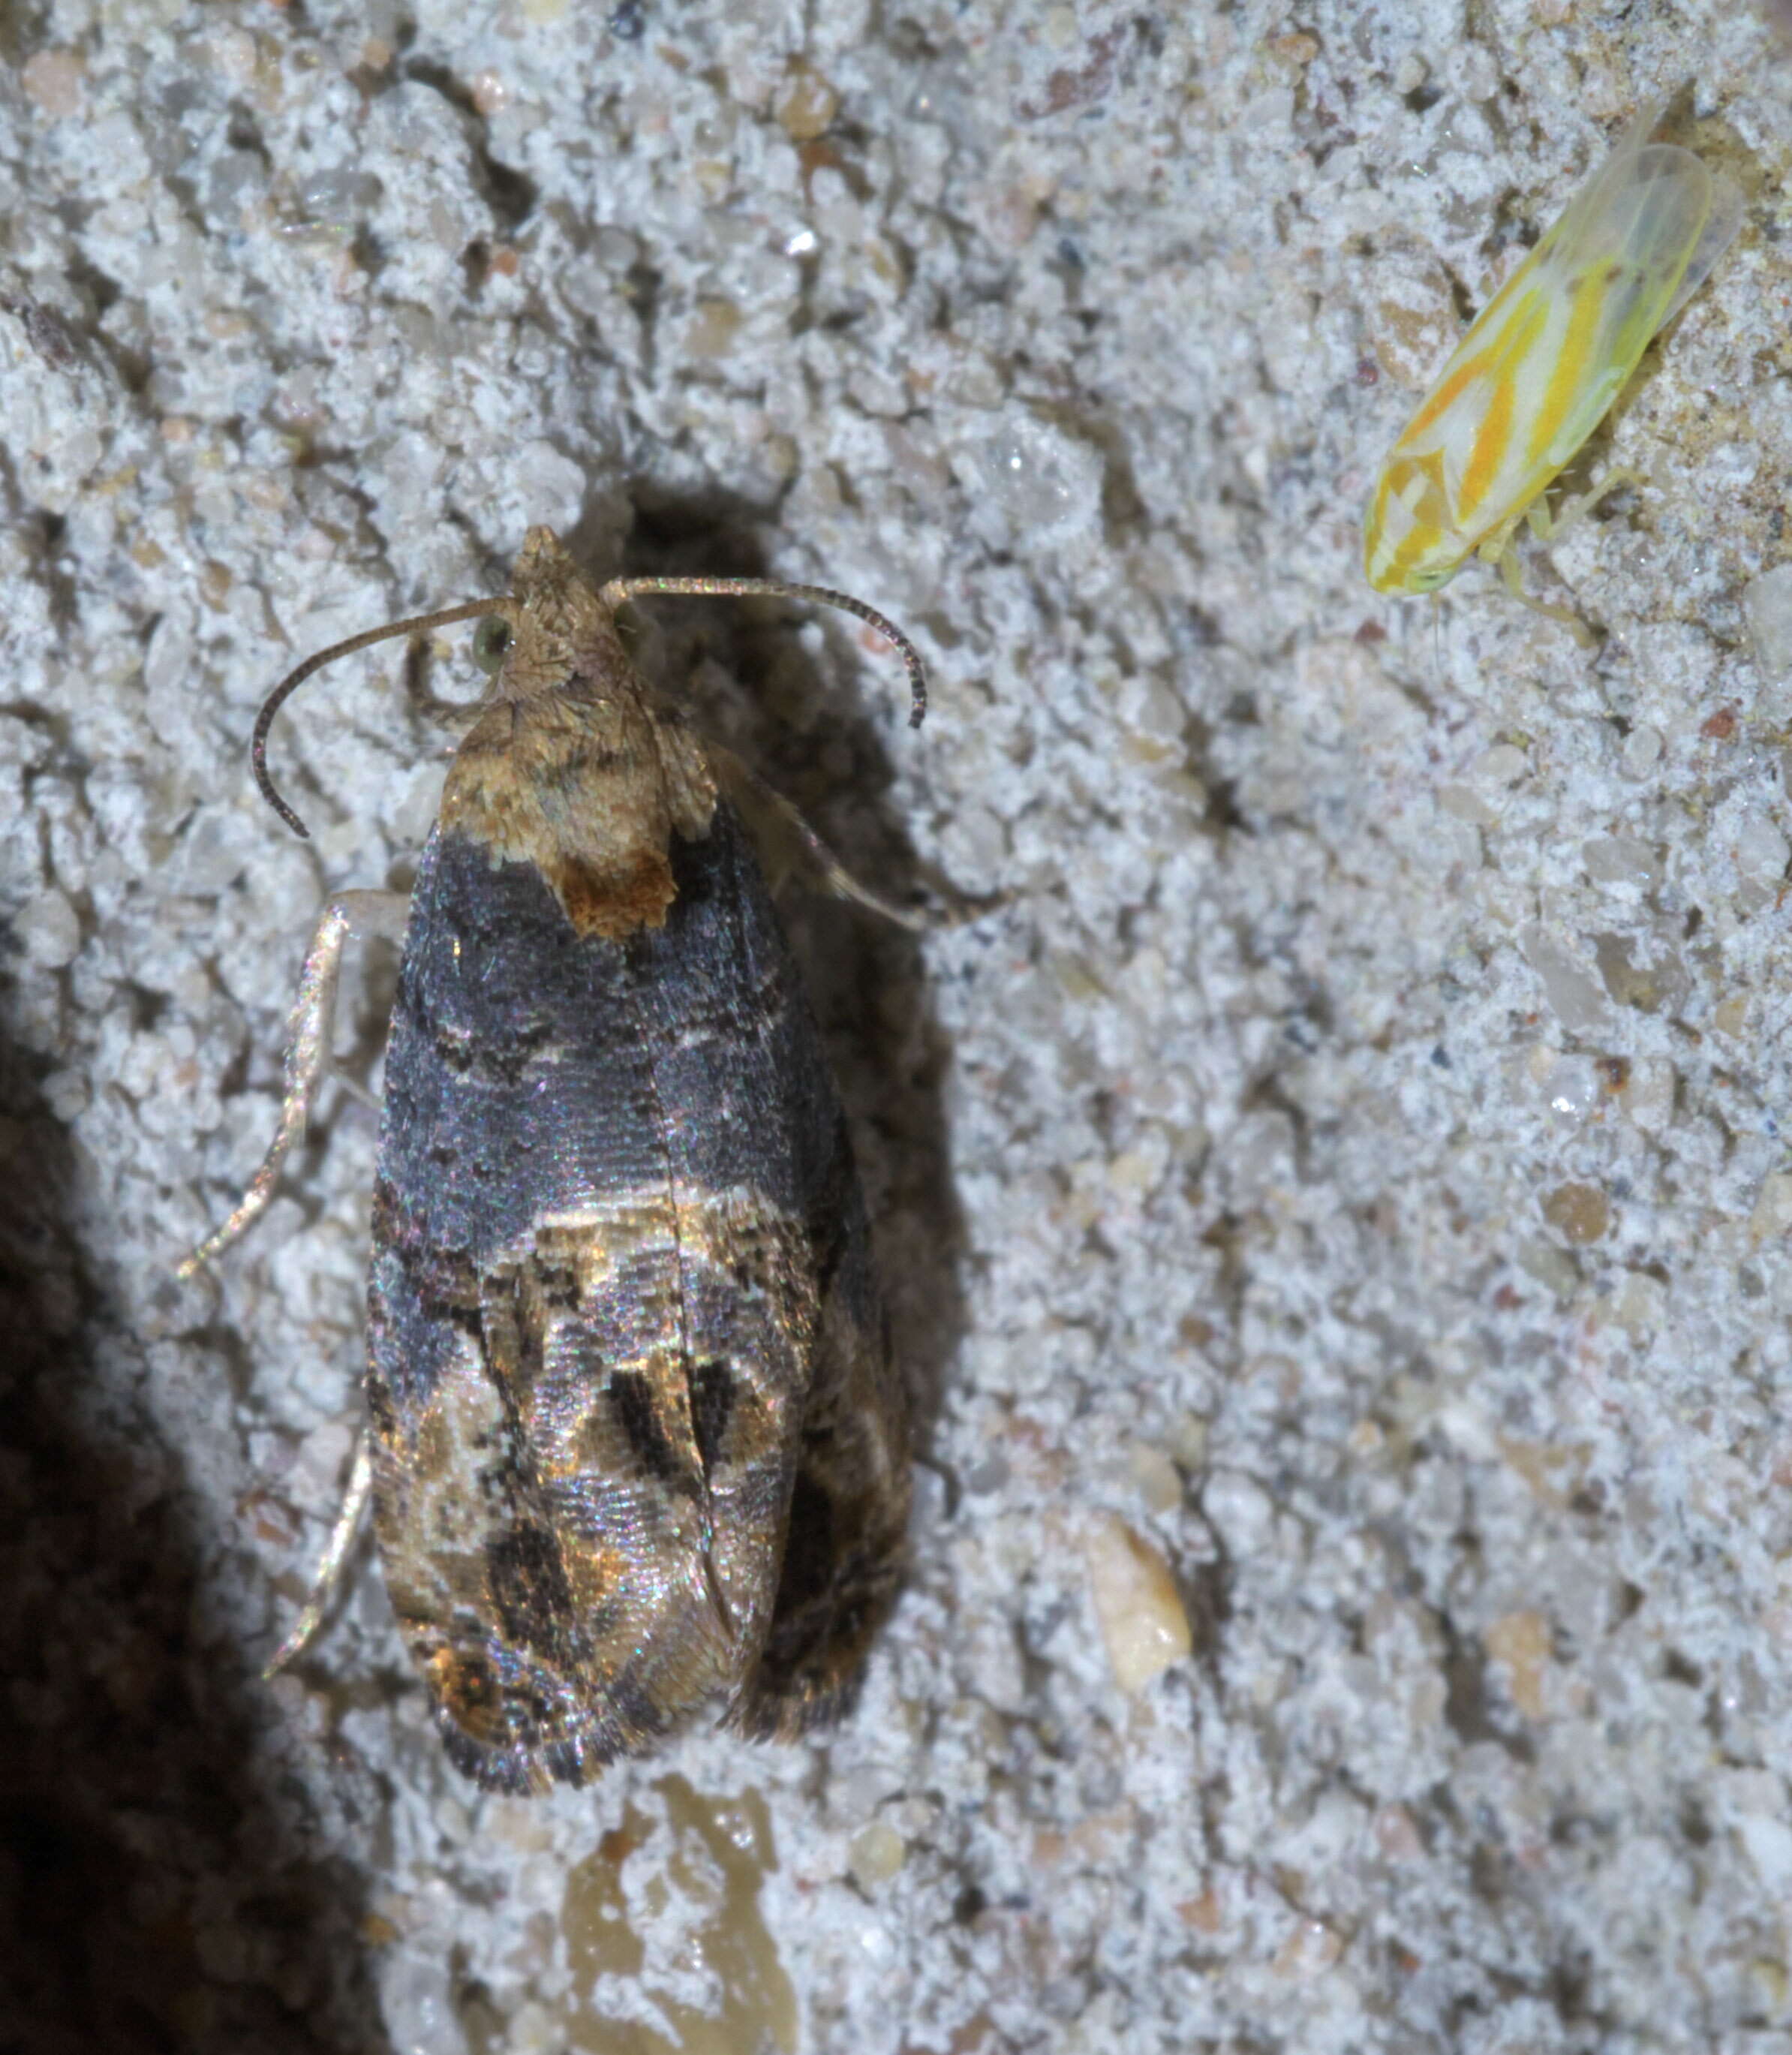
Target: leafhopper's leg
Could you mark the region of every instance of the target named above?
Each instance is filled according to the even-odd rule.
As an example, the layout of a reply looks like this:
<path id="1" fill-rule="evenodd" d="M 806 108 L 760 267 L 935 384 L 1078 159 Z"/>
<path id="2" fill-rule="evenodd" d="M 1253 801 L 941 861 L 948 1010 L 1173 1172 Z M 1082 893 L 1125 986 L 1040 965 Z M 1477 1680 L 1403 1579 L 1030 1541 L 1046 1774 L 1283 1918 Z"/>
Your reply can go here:
<path id="1" fill-rule="evenodd" d="M 1549 511 L 1546 495 L 1541 494 L 1528 511 L 1526 517 L 1533 534 L 1545 543 L 1559 539 L 1566 531 L 1589 514 L 1610 493 L 1623 487 L 1638 488 L 1645 482 L 1641 475 L 1626 467 L 1618 467 L 1606 473 L 1597 484 L 1563 503 L 1553 516 Z"/>
<path id="2" fill-rule="evenodd" d="M 1536 502 L 1529 515 L 1517 516 L 1492 533 L 1478 548 L 1476 555 L 1494 565 L 1508 594 L 1527 609 L 1566 625 L 1581 647 L 1593 647 L 1597 640 L 1586 624 L 1572 609 L 1538 599 L 1525 590 L 1513 542 L 1520 519 L 1534 525 Z"/>
<path id="3" fill-rule="evenodd" d="M 313 1583 L 310 1595 L 293 1627 L 263 1669 L 263 1678 L 272 1678 L 297 1659 L 316 1635 L 338 1589 L 372 1491 L 372 1466 L 367 1434 L 364 1429 L 357 1438 L 350 1476 L 345 1497 Z"/>
<path id="4" fill-rule="evenodd" d="M 1522 590 L 1513 582 L 1518 574 L 1512 560 L 1512 545 L 1522 515 L 1515 515 L 1489 534 L 1477 546 L 1475 554 L 1483 561 L 1494 565 L 1499 571 L 1503 582 L 1515 596 L 1522 598 Z"/>
<path id="5" fill-rule="evenodd" d="M 188 1255 L 177 1268 L 176 1276 L 186 1279 L 242 1235 L 269 1205 L 286 1158 L 302 1137 L 318 1091 L 329 1069 L 336 1000 L 343 949 L 350 935 L 402 937 L 408 901 L 403 893 L 360 890 L 338 893 L 329 903 L 313 933 L 289 1020 L 285 1064 L 285 1094 L 278 1129 L 262 1162 L 230 1217 Z"/>
<path id="6" fill-rule="evenodd" d="M 1540 600 L 1523 589 L 1515 551 L 1509 545 L 1496 561 L 1502 582 L 1508 594 L 1528 609 L 1566 625 L 1581 647 L 1589 649 L 1596 645 L 1597 637 L 1582 618 L 1569 607 Z"/>

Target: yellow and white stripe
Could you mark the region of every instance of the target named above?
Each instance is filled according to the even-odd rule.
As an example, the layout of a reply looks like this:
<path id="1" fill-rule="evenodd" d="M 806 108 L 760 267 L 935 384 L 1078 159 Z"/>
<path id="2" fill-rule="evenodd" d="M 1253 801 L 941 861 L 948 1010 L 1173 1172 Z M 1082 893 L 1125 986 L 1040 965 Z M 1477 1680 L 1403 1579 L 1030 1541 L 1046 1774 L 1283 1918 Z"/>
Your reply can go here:
<path id="1" fill-rule="evenodd" d="M 1593 431 L 1632 374 L 1646 345 L 1702 282 L 1740 224 L 1741 198 L 1685 148 L 1647 142 L 1661 110 L 1652 106 L 1636 116 L 1607 159 L 1477 318 L 1385 461 L 1371 496 L 1365 521 L 1365 574 L 1375 590 L 1401 595 L 1430 593 L 1448 580 L 1472 551 L 1493 561 L 1503 555 L 1518 520 Z"/>

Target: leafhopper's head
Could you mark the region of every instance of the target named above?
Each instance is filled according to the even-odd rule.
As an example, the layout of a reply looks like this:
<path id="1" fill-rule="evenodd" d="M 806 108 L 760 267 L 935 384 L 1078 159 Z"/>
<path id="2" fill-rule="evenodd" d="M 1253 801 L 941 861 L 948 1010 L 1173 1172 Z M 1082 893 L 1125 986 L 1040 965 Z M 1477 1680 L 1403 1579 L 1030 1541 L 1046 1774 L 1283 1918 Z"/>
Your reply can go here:
<path id="1" fill-rule="evenodd" d="M 1463 539 L 1454 523 L 1436 454 L 1394 455 L 1383 468 L 1370 501 L 1365 523 L 1365 574 L 1369 585 L 1377 591 L 1404 596 L 1436 591 L 1458 570 L 1465 554 Z"/>

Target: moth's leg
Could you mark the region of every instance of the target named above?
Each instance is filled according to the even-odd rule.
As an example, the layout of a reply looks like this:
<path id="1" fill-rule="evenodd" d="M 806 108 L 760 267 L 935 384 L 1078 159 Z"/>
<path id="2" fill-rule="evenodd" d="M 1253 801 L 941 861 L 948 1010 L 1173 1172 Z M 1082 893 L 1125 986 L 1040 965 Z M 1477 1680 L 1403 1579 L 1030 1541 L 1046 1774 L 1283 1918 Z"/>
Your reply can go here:
<path id="1" fill-rule="evenodd" d="M 843 1267 L 860 1275 L 834 1287 L 824 1313 L 814 1386 L 802 1423 L 777 1597 L 760 1662 L 731 1713 L 731 1722 L 753 1737 L 789 1739 L 839 1717 L 854 1696 L 872 1639 L 891 1609 L 904 1571 L 912 1473 L 907 1396 L 864 1261 Z"/>
<path id="2" fill-rule="evenodd" d="M 888 901 L 854 878 L 791 803 L 778 792 L 733 752 L 711 742 L 705 751 L 742 818 L 774 891 L 792 873 L 802 875 L 813 887 L 864 906 L 891 921 L 913 931 L 923 931 L 935 924 L 932 916 Z"/>
<path id="3" fill-rule="evenodd" d="M 344 946 L 350 936 L 402 937 L 408 901 L 404 894 L 352 889 L 339 893 L 330 900 L 314 931 L 289 1018 L 285 1065 L 285 1094 L 278 1129 L 264 1159 L 230 1217 L 191 1252 L 177 1267 L 176 1276 L 187 1278 L 246 1233 L 270 1205 L 285 1159 L 304 1135 L 309 1114 L 330 1066 L 335 1007 Z"/>
<path id="4" fill-rule="evenodd" d="M 1644 482 L 1639 473 L 1619 466 L 1607 472 L 1593 487 L 1563 503 L 1552 515 L 1546 494 L 1540 494 L 1522 515 L 1524 526 L 1538 542 L 1546 545 L 1557 541 L 1616 489 L 1639 487 Z M 1585 621 L 1573 609 L 1538 600 L 1523 589 L 1512 543 L 1514 527 L 1510 524 L 1484 546 L 1481 553 L 1495 561 L 1506 591 L 1522 605 L 1567 626 L 1581 647 L 1592 647 L 1597 640 Z"/>
<path id="5" fill-rule="evenodd" d="M 364 1427 L 357 1437 L 351 1472 L 344 1500 L 314 1578 L 309 1596 L 294 1626 L 263 1669 L 263 1678 L 272 1678 L 297 1658 L 316 1635 L 341 1584 L 345 1564 L 353 1546 L 371 1493 L 372 1475 L 368 1434 Z"/>

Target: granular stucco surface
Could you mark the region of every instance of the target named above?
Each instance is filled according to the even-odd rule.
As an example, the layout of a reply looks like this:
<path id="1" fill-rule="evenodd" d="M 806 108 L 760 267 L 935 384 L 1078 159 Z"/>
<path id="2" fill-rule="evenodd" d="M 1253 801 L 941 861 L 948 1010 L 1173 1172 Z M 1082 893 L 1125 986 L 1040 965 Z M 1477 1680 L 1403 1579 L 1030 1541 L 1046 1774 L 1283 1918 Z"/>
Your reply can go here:
<path id="1" fill-rule="evenodd" d="M 35 2052 L 998 2055 L 1010 2051 L 1747 2051 L 1792 2047 L 1792 1465 L 1787 942 L 1792 716 L 1782 526 L 1792 439 L 1787 50 L 1771 16 L 1738 4 L 1012 4 L 212 6 L 54 0 L 0 14 L 0 878 L 7 925 L 0 1204 L 9 1277 L 0 1479 L 0 1914 L 7 2033 Z M 354 960 L 341 1071 L 265 1227 L 201 1280 L 171 1265 L 229 1207 L 274 1126 L 283 1019 L 309 927 L 329 889 L 404 881 L 429 823 L 444 749 L 392 646 L 308 686 L 274 744 L 313 842 L 286 834 L 246 775 L 254 708 L 298 655 L 393 616 L 497 590 L 528 523 L 555 525 L 594 569 L 764 573 L 841 586 L 900 620 L 928 659 L 934 712 L 912 738 L 899 668 L 851 625 L 788 606 L 644 605 L 640 661 L 888 892 L 1002 897 L 919 939 L 798 896 L 790 909 L 853 1119 L 924 1438 L 911 1584 L 844 1727 L 786 1751 L 707 1732 L 548 1801 L 481 1799 L 444 1762 L 370 1559 L 297 1674 L 259 1681 L 325 1540 L 352 1438 L 387 949 Z M 1682 88 L 1668 126 L 1745 191 L 1741 236 L 1644 368 L 1578 475 L 1640 474 L 1524 571 L 1597 630 L 1590 648 L 1471 567 L 1436 605 L 1380 600 L 1361 582 L 1358 512 L 1376 463 L 1456 332 L 1640 104 Z M 1109 1659 L 1089 1572 L 1119 1555 L 1187 1618 L 1191 1652 L 1129 1692 Z M 472 691 L 461 642 L 430 673 L 442 693 Z"/>

